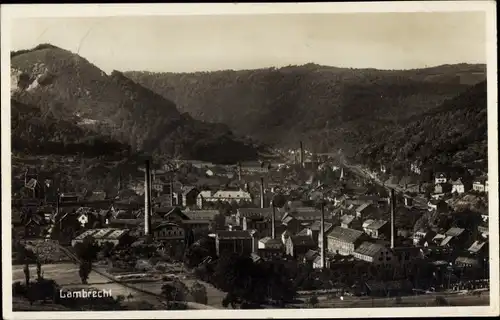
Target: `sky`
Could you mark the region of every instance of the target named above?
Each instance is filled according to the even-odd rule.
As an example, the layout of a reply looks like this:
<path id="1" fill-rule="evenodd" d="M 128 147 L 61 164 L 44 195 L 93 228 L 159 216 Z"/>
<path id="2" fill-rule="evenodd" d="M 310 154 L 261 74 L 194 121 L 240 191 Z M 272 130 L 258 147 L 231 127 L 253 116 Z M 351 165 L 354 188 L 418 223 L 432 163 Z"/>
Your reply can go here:
<path id="1" fill-rule="evenodd" d="M 238 70 L 314 63 L 331 66 L 359 68 L 394 69 L 410 69 L 457 63 L 486 63 L 486 17 L 484 12 L 421 12 L 413 13 L 275 14 L 260 15 L 162 16 L 59 18 L 26 18 L 13 20 L 12 50 L 27 49 L 42 43 L 49 43 L 79 54 L 108 73 L 114 70 L 127 71 L 136 70 L 158 72 L 186 72 L 231 69 Z"/>

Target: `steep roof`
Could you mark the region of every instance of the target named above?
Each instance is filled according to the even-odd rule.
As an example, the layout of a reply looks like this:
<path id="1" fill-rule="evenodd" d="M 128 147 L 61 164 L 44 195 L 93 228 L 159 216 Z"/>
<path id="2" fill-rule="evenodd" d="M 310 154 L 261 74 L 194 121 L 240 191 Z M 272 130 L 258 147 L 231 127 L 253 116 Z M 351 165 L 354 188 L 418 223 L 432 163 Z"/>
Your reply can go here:
<path id="1" fill-rule="evenodd" d="M 446 231 L 445 235 L 455 237 L 461 235 L 465 230 L 466 229 L 455 227 L 453 227 Z"/>
<path id="2" fill-rule="evenodd" d="M 365 203 L 361 204 L 361 205 L 357 207 L 355 211 L 358 212 L 362 212 L 366 209 L 372 204 L 370 203 Z"/>
<path id="3" fill-rule="evenodd" d="M 367 256 L 373 257 L 380 251 L 386 249 L 382 245 L 370 242 L 363 242 L 355 251 L 355 253 Z"/>
<path id="4" fill-rule="evenodd" d="M 219 214 L 219 210 L 191 210 L 187 211 L 184 211 L 184 214 L 190 219 L 194 220 L 198 219 L 205 220 L 212 220 L 216 217 L 215 216 Z"/>
<path id="5" fill-rule="evenodd" d="M 216 234 L 217 238 L 226 239 L 250 239 L 252 238 L 249 232 L 247 231 L 238 230 L 234 231 L 222 230 L 224 231 L 217 231 Z"/>
<path id="6" fill-rule="evenodd" d="M 475 241 L 468 249 L 468 251 L 472 253 L 476 253 L 480 251 L 485 245 L 488 242 L 484 241 Z"/>
<path id="7" fill-rule="evenodd" d="M 305 255 L 304 258 L 309 261 L 313 261 L 318 255 L 319 257 L 319 253 L 317 251 L 313 250 L 309 250 Z"/>
<path id="8" fill-rule="evenodd" d="M 353 243 L 360 238 L 363 234 L 363 233 L 364 232 L 348 228 L 336 227 L 328 234 L 328 236 L 327 237 L 350 243 Z"/>
<path id="9" fill-rule="evenodd" d="M 312 223 L 308 228 L 315 231 L 321 231 L 321 221 L 316 221 Z M 333 224 L 328 222 L 324 222 L 324 226 L 325 232 L 328 232 L 331 227 L 332 229 Z"/>
<path id="10" fill-rule="evenodd" d="M 298 236 L 291 236 L 290 239 L 293 245 L 295 246 L 314 247 L 316 246 L 312 238 L 308 236 L 305 236 L 302 235 Z"/>
<path id="11" fill-rule="evenodd" d="M 389 222 L 382 220 L 376 220 L 371 223 L 371 224 L 366 227 L 367 229 L 378 230 Z"/>

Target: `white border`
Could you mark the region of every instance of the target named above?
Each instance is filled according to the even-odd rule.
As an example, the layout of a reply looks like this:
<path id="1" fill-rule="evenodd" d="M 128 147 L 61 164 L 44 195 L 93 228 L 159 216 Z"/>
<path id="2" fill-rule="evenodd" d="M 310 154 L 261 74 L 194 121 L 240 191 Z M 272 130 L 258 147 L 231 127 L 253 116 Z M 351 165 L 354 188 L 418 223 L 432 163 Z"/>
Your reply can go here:
<path id="1" fill-rule="evenodd" d="M 128 318 L 135 319 L 168 317 L 173 319 L 190 318 L 301 318 L 379 317 L 396 316 L 402 317 L 463 316 L 476 316 L 499 315 L 499 262 L 498 173 L 497 100 L 496 19 L 496 1 L 422 1 L 400 2 L 339 3 L 233 4 L 61 4 L 1 5 L 1 43 L 2 75 L 1 106 L 2 204 L 2 261 L 2 265 L 3 301 L 4 319 L 65 319 L 69 318 L 90 319 L 119 319 Z M 80 17 L 194 15 L 275 14 L 390 12 L 434 12 L 482 11 L 486 13 L 487 55 L 488 113 L 489 212 L 490 260 L 490 307 L 388 308 L 320 309 L 246 310 L 152 311 L 66 312 L 12 312 L 11 285 L 12 281 L 11 248 L 10 244 L 11 234 L 11 218 L 10 214 L 11 200 L 10 113 L 10 72 L 6 72 L 10 67 L 10 20 L 14 18 L 41 17 Z"/>

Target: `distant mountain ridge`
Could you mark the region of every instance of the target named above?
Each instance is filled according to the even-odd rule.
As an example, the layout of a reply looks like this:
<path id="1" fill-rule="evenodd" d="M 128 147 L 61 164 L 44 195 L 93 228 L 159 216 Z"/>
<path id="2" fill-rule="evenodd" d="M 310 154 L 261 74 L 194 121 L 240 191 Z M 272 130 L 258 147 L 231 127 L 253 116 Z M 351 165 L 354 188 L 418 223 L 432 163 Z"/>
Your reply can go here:
<path id="1" fill-rule="evenodd" d="M 341 147 L 348 148 L 364 142 L 364 136 L 382 129 L 387 126 L 424 113 L 438 106 L 486 78 L 486 66 L 466 64 L 446 65 L 424 69 L 402 70 L 353 69 L 323 66 L 311 63 L 305 65 L 251 70 L 178 73 L 125 72 L 126 76 L 166 98 L 175 102 L 179 109 L 200 120 L 227 124 L 237 134 L 248 135 L 263 142 L 288 147 L 297 147 L 299 139 L 321 151 L 327 151 Z"/>
<path id="2" fill-rule="evenodd" d="M 85 59 L 71 52 L 49 44 L 43 44 L 29 50 L 23 50 L 11 53 L 11 97 L 17 102 L 13 108 L 21 104 L 39 108 L 43 120 L 48 114 L 53 121 L 63 121 L 83 127 L 99 135 L 113 139 L 120 143 L 130 145 L 132 150 L 173 157 L 198 159 L 217 162 L 226 161 L 232 162 L 249 159 L 255 159 L 257 155 L 257 147 L 250 140 L 236 137 L 224 124 L 206 123 L 194 119 L 186 113 L 180 114 L 173 102 L 131 80 L 117 70 L 108 75 Z"/>

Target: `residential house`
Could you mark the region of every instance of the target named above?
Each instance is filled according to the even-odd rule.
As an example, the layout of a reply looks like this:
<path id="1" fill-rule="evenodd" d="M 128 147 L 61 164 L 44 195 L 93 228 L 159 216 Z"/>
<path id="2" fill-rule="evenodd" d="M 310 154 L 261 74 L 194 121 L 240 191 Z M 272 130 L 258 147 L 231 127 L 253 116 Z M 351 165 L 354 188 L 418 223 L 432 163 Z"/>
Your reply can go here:
<path id="1" fill-rule="evenodd" d="M 215 233 L 216 247 L 216 251 L 218 256 L 235 253 L 249 255 L 253 253 L 255 248 L 255 236 L 251 232 L 247 231 L 218 231 Z"/>
<path id="2" fill-rule="evenodd" d="M 362 219 L 369 217 L 372 215 L 377 213 L 378 211 L 378 209 L 374 204 L 370 203 L 364 203 L 356 208 L 355 210 L 356 214 L 356 217 Z"/>
<path id="3" fill-rule="evenodd" d="M 375 265 L 392 265 L 396 263 L 397 259 L 395 258 L 391 249 L 379 244 L 365 241 L 359 247 L 354 250 L 353 256 L 357 259 L 371 263 Z"/>
<path id="4" fill-rule="evenodd" d="M 416 231 L 413 235 L 413 244 L 416 246 L 422 245 L 426 242 L 430 242 L 436 236 L 436 232 L 435 232 L 431 230 L 424 230 L 423 229 Z"/>
<path id="5" fill-rule="evenodd" d="M 190 219 L 188 220 L 184 220 L 179 224 L 187 230 L 191 230 L 195 232 L 204 231 L 208 231 L 210 228 L 211 221 L 209 220 L 194 219 Z"/>
<path id="6" fill-rule="evenodd" d="M 264 237 L 258 241 L 258 252 L 259 256 L 267 260 L 271 259 L 280 258 L 284 255 L 284 246 L 282 242 L 278 239 L 273 239 L 270 237 Z"/>
<path id="7" fill-rule="evenodd" d="M 76 211 L 77 219 L 80 223 L 82 226 L 86 226 L 92 218 L 90 217 L 93 216 L 94 216 L 92 212 L 92 208 L 86 207 L 81 207 Z"/>
<path id="8" fill-rule="evenodd" d="M 437 173 L 435 176 L 435 184 L 438 184 L 447 183 L 448 179 L 446 175 L 443 173 Z"/>
<path id="9" fill-rule="evenodd" d="M 466 236 L 465 229 L 461 228 L 453 227 L 447 231 L 445 232 L 444 237 L 439 244 L 440 247 L 444 247 L 455 248 L 462 244 L 465 237 Z"/>
<path id="10" fill-rule="evenodd" d="M 285 244 L 285 251 L 287 255 L 300 259 L 310 250 L 316 248 L 316 245 L 313 240 L 311 236 L 304 236 L 294 235 L 296 236 L 291 236 L 286 239 Z"/>
<path id="11" fill-rule="evenodd" d="M 353 215 L 346 215 L 348 214 L 344 215 L 340 218 L 341 226 L 343 228 L 347 228 L 356 229 L 355 225 L 357 220 L 356 221 L 356 217 Z"/>
<path id="12" fill-rule="evenodd" d="M 321 227 L 321 221 L 315 221 L 315 222 L 308 226 L 303 229 L 296 234 L 299 236 L 310 236 L 318 247 L 320 247 L 323 241 L 321 238 L 321 233 L 320 235 Z M 325 234 L 325 235 L 332 229 L 333 225 L 332 223 L 325 222 L 324 230 Z"/>
<path id="13" fill-rule="evenodd" d="M 387 221 L 383 220 L 375 220 L 369 225 L 364 228 L 366 234 L 372 238 L 377 239 L 389 239 L 390 237 L 390 225 Z"/>
<path id="14" fill-rule="evenodd" d="M 151 227 L 151 233 L 154 239 L 158 241 L 172 243 L 182 243 L 185 238 L 185 229 L 181 225 L 167 221 L 162 222 L 154 221 Z M 142 221 L 138 228 L 138 233 L 139 237 L 144 237 L 144 225 Z"/>
<path id="15" fill-rule="evenodd" d="M 456 193 L 460 194 L 465 193 L 466 190 L 466 186 L 464 184 L 461 179 L 456 179 L 458 180 L 452 181 L 452 193 Z"/>
<path id="16" fill-rule="evenodd" d="M 311 266 L 312 266 L 313 263 L 315 259 L 316 258 L 320 256 L 320 254 L 317 250 L 313 250 L 311 249 L 305 253 L 303 257 L 303 263 L 307 264 Z"/>
<path id="17" fill-rule="evenodd" d="M 414 206 L 413 205 L 413 199 L 412 197 L 408 195 L 404 195 L 404 205 L 408 207 Z"/>
<path id="18" fill-rule="evenodd" d="M 241 171 L 245 173 L 265 173 L 269 172 L 271 166 L 270 163 L 261 162 L 244 162 L 242 163 L 241 164 Z"/>
<path id="19" fill-rule="evenodd" d="M 192 186 L 185 186 L 181 188 L 182 206 L 185 207 L 191 207 L 196 205 L 197 203 L 197 199 L 198 195 L 200 192 L 196 187 Z"/>
<path id="20" fill-rule="evenodd" d="M 453 188 L 451 183 L 440 183 L 438 184 L 436 184 L 434 188 L 434 193 L 436 194 L 440 194 L 451 193 Z"/>
<path id="21" fill-rule="evenodd" d="M 363 239 L 363 233 L 362 231 L 346 228 L 336 227 L 328 233 L 327 238 L 327 250 L 333 253 L 344 255 L 351 255 L 359 244 Z"/>
<path id="22" fill-rule="evenodd" d="M 235 201 L 236 203 L 247 202 L 251 202 L 252 200 L 252 196 L 247 192 L 240 189 L 241 190 L 220 190 L 214 193 L 211 198 L 212 201 L 232 202 Z"/>
<path id="23" fill-rule="evenodd" d="M 191 219 L 178 207 L 163 207 L 161 208 L 155 208 L 154 211 L 154 216 L 170 222 L 179 223 L 182 221 Z"/>
<path id="24" fill-rule="evenodd" d="M 479 268 L 481 265 L 478 258 L 476 257 L 461 256 L 457 257 L 455 261 L 455 265 L 458 267 L 467 268 Z"/>
<path id="25" fill-rule="evenodd" d="M 270 218 L 272 215 L 273 209 L 271 208 L 238 208 L 236 214 L 236 220 L 239 226 L 243 224 L 243 219 L 246 218 Z M 276 219 L 280 219 L 283 215 L 279 210 L 275 210 L 275 213 Z"/>
<path id="26" fill-rule="evenodd" d="M 80 194 L 76 193 L 61 193 L 60 196 L 60 200 L 59 198 L 60 203 L 77 202 L 78 202 L 82 201 L 82 197 Z"/>
<path id="27" fill-rule="evenodd" d="M 210 190 L 204 190 L 199 192 L 196 198 L 196 204 L 199 209 L 203 209 L 206 202 L 213 202 L 212 195 L 212 191 Z"/>
<path id="28" fill-rule="evenodd" d="M 479 192 L 487 192 L 487 180 L 485 179 L 479 179 L 475 181 L 474 180 L 472 187 L 474 191 Z"/>
<path id="29" fill-rule="evenodd" d="M 488 256 L 489 252 L 489 248 L 488 241 L 478 240 L 476 240 L 467 250 L 471 255 L 483 257 Z"/>
<path id="30" fill-rule="evenodd" d="M 431 211 L 435 210 L 436 211 L 443 212 L 447 210 L 448 208 L 448 206 L 446 202 L 442 200 L 437 200 L 433 199 L 429 201 L 427 207 L 428 205 L 428 210 Z"/>
<path id="31" fill-rule="evenodd" d="M 321 219 L 321 211 L 315 208 L 311 207 L 296 207 L 291 209 L 290 209 L 288 213 L 292 216 L 298 220 L 302 222 L 312 222 Z M 326 217 L 326 212 L 325 215 Z"/>
<path id="32" fill-rule="evenodd" d="M 285 215 L 282 220 L 282 224 L 285 228 L 285 229 L 288 233 L 293 235 L 298 233 L 301 230 L 302 226 L 299 220 L 290 215 Z"/>
<path id="33" fill-rule="evenodd" d="M 206 220 L 213 221 L 218 214 L 220 213 L 219 210 L 186 210 L 182 212 L 190 219 L 193 220 Z"/>

